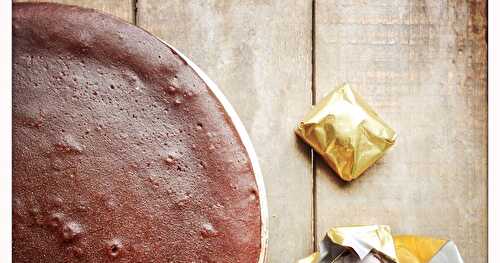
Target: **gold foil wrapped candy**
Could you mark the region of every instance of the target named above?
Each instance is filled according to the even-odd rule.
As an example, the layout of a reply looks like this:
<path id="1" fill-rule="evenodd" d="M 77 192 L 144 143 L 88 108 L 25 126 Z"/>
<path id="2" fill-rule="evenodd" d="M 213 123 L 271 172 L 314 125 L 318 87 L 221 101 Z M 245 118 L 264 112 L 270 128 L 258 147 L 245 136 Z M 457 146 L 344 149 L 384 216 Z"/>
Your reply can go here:
<path id="1" fill-rule="evenodd" d="M 386 124 L 349 85 L 344 84 L 330 93 L 311 109 L 296 130 L 297 135 L 313 147 L 325 160 L 328 164 L 343 180 L 350 181 L 358 177 L 370 166 L 383 156 L 384 152 L 395 143 L 396 132 Z"/>

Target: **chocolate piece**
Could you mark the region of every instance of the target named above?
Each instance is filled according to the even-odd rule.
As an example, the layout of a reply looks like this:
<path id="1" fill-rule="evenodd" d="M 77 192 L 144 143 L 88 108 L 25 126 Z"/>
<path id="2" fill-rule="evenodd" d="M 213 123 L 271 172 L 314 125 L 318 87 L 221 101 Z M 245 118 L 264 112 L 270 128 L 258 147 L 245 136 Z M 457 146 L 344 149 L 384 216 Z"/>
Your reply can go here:
<path id="1" fill-rule="evenodd" d="M 13 141 L 13 262 L 258 262 L 261 251 L 261 216 L 257 186 L 250 158 L 224 108 L 205 83 L 177 53 L 147 32 L 114 18 L 91 10 L 55 4 L 13 4 Z"/>

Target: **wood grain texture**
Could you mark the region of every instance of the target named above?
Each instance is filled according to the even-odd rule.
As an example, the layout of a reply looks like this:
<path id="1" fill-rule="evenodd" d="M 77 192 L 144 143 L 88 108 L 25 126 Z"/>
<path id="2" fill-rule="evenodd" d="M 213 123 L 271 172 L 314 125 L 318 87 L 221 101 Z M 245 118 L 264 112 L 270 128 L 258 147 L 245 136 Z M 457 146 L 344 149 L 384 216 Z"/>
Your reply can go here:
<path id="1" fill-rule="evenodd" d="M 352 83 L 357 90 L 400 135 L 396 144 L 386 156 L 353 183 L 343 183 L 321 160 L 317 169 L 317 217 L 318 239 L 322 237 L 329 227 L 340 225 L 373 224 L 389 224 L 394 233 L 420 234 L 453 239 L 457 243 L 465 262 L 487 262 L 487 132 L 486 31 L 485 1 L 416 1 L 411 0 L 357 1 L 340 1 L 316 0 L 316 86 L 318 100 L 335 86 L 344 82 Z"/>
<path id="2" fill-rule="evenodd" d="M 450 238 L 456 242 L 466 262 L 486 262 L 487 221 L 486 202 L 487 176 L 487 106 L 486 69 L 487 57 L 485 1 L 440 0 L 436 1 L 396 0 L 371 1 L 359 0 L 342 1 L 316 0 L 315 71 L 317 100 L 339 83 L 350 82 L 400 134 L 395 147 L 360 178 L 350 183 L 344 183 L 320 160 L 316 169 L 317 241 L 330 226 L 360 224 L 391 224 L 394 233 L 408 233 Z M 268 194 L 270 213 L 270 232 L 268 262 L 290 262 L 312 252 L 312 172 L 309 151 L 293 134 L 293 129 L 311 105 L 311 46 L 312 10 L 310 1 L 303 1 L 299 4 L 284 0 L 268 1 L 183 1 L 139 0 L 137 24 L 173 45 L 192 59 L 218 84 L 238 112 L 251 136 L 262 166 Z M 50 0 L 56 2 L 94 8 L 134 22 L 134 0 Z"/>
<path id="3" fill-rule="evenodd" d="M 257 152 L 266 184 L 270 216 L 270 235 L 268 251 L 268 262 L 287 262 L 298 259 L 312 252 L 312 168 L 309 161 L 310 153 L 306 147 L 298 141 L 293 133 L 293 128 L 311 104 L 311 2 L 289 5 L 289 1 L 182 1 L 140 0 L 138 4 L 137 24 L 174 46 L 189 57 L 197 64 L 218 84 L 238 113 L 250 135 Z"/>
<path id="4" fill-rule="evenodd" d="M 134 23 L 135 17 L 135 0 L 14 0 L 14 2 L 51 2 L 71 5 L 75 5 L 88 8 L 92 8 L 121 18 L 131 23 Z"/>

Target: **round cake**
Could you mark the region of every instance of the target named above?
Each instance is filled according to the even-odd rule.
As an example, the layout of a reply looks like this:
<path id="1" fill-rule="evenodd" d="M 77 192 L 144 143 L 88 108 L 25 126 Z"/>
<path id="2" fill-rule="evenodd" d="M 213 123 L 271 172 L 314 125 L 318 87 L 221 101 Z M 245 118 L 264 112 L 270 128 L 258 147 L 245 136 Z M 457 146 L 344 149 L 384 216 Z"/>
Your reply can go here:
<path id="1" fill-rule="evenodd" d="M 263 262 L 265 246 L 265 214 L 262 181 L 249 139 L 232 109 L 221 96 L 219 91 L 193 64 L 177 51 L 143 30 L 120 20 L 88 9 L 55 4 L 24 4 L 14 4 L 13 12 L 13 262 Z"/>

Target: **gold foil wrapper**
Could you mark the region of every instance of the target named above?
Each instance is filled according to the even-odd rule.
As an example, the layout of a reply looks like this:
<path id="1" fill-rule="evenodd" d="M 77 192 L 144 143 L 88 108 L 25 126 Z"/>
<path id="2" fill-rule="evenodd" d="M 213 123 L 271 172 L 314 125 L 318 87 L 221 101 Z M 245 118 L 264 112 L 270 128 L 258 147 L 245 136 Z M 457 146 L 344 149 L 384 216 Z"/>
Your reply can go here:
<path id="1" fill-rule="evenodd" d="M 385 151 L 395 143 L 396 135 L 395 131 L 386 124 L 360 96 L 348 85 L 344 84 L 330 93 L 311 109 L 296 130 L 297 135 L 313 147 L 325 160 L 328 164 L 343 180 L 350 181 L 360 176 L 365 170 L 382 157 Z"/>
<path id="2" fill-rule="evenodd" d="M 407 235 L 395 236 L 394 239 L 397 255 L 400 263 L 464 263 L 455 244 L 451 241 L 426 237 Z"/>
<path id="3" fill-rule="evenodd" d="M 300 263 L 329 263 L 333 262 L 340 263 L 354 263 L 359 262 L 382 263 L 398 263 L 394 244 L 389 226 L 379 225 L 371 225 L 367 226 L 335 227 L 330 229 L 327 233 L 325 238 L 320 244 L 320 251 L 313 254 L 308 257 L 298 261 Z"/>
<path id="4" fill-rule="evenodd" d="M 320 244 L 319 251 L 312 254 L 309 257 L 299 260 L 298 263 L 463 263 L 463 261 L 457 247 L 452 241 L 427 237 L 408 235 L 403 235 L 392 237 L 389 226 L 379 225 L 365 226 L 336 227 L 329 230 L 324 239 Z"/>
<path id="5" fill-rule="evenodd" d="M 362 258 L 367 255 L 373 250 L 380 252 L 391 259 L 397 262 L 395 248 L 391 232 L 390 227 L 385 225 L 372 225 L 368 226 L 337 227 L 330 229 L 327 233 L 328 238 L 334 243 L 354 249 L 358 255 Z"/>

